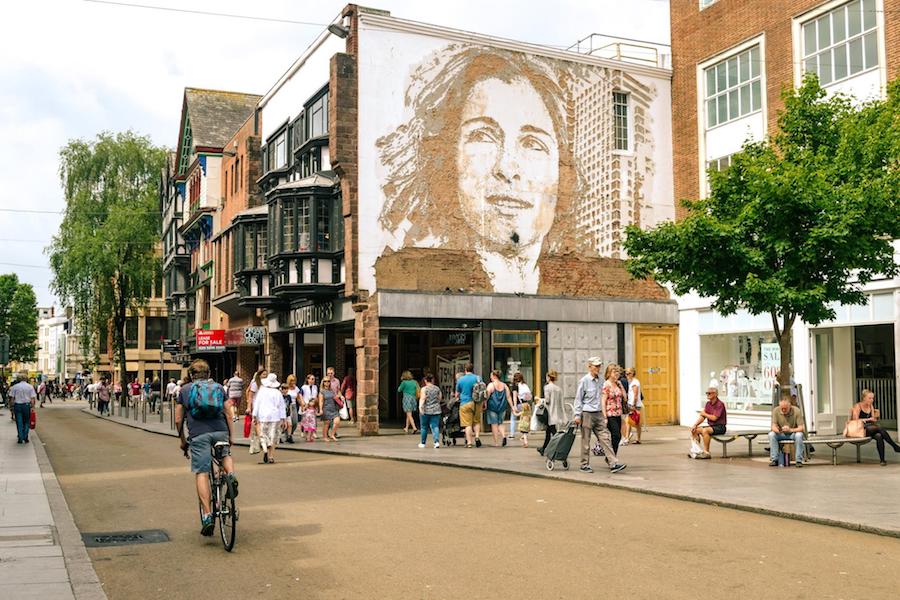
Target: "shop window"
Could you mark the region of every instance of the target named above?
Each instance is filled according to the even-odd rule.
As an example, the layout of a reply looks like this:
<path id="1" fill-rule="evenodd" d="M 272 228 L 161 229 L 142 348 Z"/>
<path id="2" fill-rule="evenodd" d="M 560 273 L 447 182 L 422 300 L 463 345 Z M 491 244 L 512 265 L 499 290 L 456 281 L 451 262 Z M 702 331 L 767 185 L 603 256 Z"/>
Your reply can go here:
<path id="1" fill-rule="evenodd" d="M 749 411 L 770 411 L 773 407 L 773 400 L 777 395 L 777 374 L 780 367 L 780 348 L 772 332 L 752 332 L 748 333 L 707 335 L 701 336 L 701 355 L 699 376 L 704 390 L 711 384 L 718 386 L 720 397 L 730 411 L 744 412 Z M 697 400 L 698 409 L 704 400 Z"/>
<path id="2" fill-rule="evenodd" d="M 540 375 L 540 333 L 536 331 L 493 331 L 492 336 L 492 358 L 491 369 L 500 371 L 502 379 L 509 384 L 516 372 L 521 372 L 525 382 L 531 389 L 540 389 L 540 383 L 534 379 Z"/>

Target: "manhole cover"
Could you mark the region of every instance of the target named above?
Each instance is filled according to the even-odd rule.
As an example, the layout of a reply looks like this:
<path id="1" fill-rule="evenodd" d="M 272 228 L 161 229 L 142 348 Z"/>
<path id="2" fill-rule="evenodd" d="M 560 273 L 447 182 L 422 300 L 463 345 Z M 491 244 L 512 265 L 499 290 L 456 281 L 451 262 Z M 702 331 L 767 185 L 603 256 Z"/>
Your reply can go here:
<path id="1" fill-rule="evenodd" d="M 168 542 L 169 538 L 165 531 L 157 529 L 150 530 L 129 531 L 117 532 L 85 533 L 81 536 L 86 547 L 105 547 L 129 545 Z"/>

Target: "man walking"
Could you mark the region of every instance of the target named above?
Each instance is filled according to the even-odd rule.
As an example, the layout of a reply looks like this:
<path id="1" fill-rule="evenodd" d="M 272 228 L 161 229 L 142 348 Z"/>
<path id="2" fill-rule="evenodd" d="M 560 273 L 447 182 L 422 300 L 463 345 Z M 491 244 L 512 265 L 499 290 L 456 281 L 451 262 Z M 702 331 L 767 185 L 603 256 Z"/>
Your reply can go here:
<path id="1" fill-rule="evenodd" d="M 474 365 L 470 362 L 465 365 L 465 373 L 457 380 L 456 389 L 456 396 L 459 402 L 460 426 L 465 429 L 466 447 L 471 448 L 473 444 L 477 447 L 481 447 L 480 435 L 483 400 L 483 390 L 481 398 L 475 398 L 475 388 L 477 384 L 482 383 L 480 378 L 473 373 Z"/>
<path id="2" fill-rule="evenodd" d="M 26 371 L 20 371 L 18 374 L 18 382 L 10 388 L 8 393 L 12 405 L 13 413 L 17 427 L 17 444 L 30 443 L 28 438 L 30 427 L 30 421 L 31 411 L 34 407 L 37 400 L 37 395 L 34 388 L 28 381 L 28 376 Z"/>
<path id="3" fill-rule="evenodd" d="M 594 472 L 590 465 L 590 444 L 592 431 L 597 438 L 611 472 L 616 473 L 626 468 L 625 464 L 619 463 L 611 442 L 611 435 L 607 426 L 607 417 L 605 403 L 601 400 L 603 381 L 599 376 L 602 360 L 598 357 L 590 357 L 588 361 L 588 372 L 580 381 L 577 388 L 574 405 L 574 425 L 582 427 L 581 452 L 581 471 L 587 473 Z"/>

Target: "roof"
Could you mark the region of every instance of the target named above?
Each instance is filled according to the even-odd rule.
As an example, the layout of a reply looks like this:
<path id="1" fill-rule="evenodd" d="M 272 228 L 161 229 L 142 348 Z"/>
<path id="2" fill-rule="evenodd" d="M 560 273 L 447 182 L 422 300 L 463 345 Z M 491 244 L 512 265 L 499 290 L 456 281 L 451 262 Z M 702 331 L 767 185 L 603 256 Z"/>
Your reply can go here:
<path id="1" fill-rule="evenodd" d="M 194 88 L 185 88 L 185 107 L 190 121 L 194 147 L 223 148 L 225 145 L 252 114 L 262 96 L 253 94 Z"/>
<path id="2" fill-rule="evenodd" d="M 331 187 L 338 183 L 338 178 L 334 171 L 321 171 L 305 178 L 294 181 L 286 182 L 279 185 L 271 191 L 280 191 L 316 187 Z"/>

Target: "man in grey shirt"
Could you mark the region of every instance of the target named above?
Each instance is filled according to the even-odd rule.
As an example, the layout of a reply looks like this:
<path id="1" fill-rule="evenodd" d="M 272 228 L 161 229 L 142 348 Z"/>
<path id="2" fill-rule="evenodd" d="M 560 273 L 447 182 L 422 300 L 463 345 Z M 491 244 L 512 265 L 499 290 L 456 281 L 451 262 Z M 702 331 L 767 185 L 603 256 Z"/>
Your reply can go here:
<path id="1" fill-rule="evenodd" d="M 18 374 L 18 382 L 9 389 L 9 397 L 12 404 L 12 408 L 17 427 L 17 443 L 21 444 L 25 443 L 29 443 L 30 417 L 31 411 L 35 404 L 37 396 L 33 386 L 27 380 L 27 372 L 21 370 Z"/>
<path id="2" fill-rule="evenodd" d="M 625 464 L 619 463 L 611 443 L 611 436 L 607 426 L 607 420 L 606 411 L 602 397 L 603 381 L 598 374 L 603 363 L 599 357 L 590 357 L 588 361 L 588 372 L 579 382 L 575 397 L 574 408 L 574 424 L 582 427 L 581 452 L 581 464 L 580 471 L 588 473 L 594 472 L 590 465 L 590 444 L 592 431 L 596 436 L 603 451 L 611 472 L 616 473 L 626 468 Z"/>

